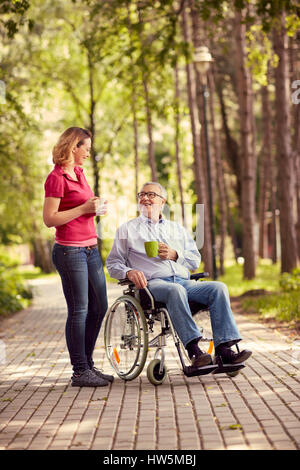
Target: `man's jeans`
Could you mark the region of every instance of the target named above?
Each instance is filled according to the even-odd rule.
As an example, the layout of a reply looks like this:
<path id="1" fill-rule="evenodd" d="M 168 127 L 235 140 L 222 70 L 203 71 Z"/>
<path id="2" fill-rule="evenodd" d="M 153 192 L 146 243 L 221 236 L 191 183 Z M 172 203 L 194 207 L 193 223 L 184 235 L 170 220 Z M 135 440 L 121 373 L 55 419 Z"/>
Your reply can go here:
<path id="1" fill-rule="evenodd" d="M 155 299 L 160 302 L 166 303 L 173 325 L 185 347 L 191 341 L 202 336 L 192 317 L 191 311 L 187 300 L 194 301 L 208 305 L 215 347 L 224 342 L 232 342 L 231 345 L 236 343 L 242 339 L 236 325 L 230 305 L 229 293 L 227 287 L 224 283 L 215 281 L 207 281 L 201 282 L 193 280 L 187 280 L 174 276 L 162 279 L 153 279 L 148 282 L 148 287 Z"/>
<path id="2" fill-rule="evenodd" d="M 107 309 L 107 297 L 105 277 L 101 260 L 97 248 L 88 249 L 84 247 L 74 247 L 55 244 L 52 253 L 52 259 L 55 266 L 60 275 L 64 294 L 66 299 L 68 310 L 68 315 L 66 325 L 66 340 L 72 366 L 75 373 L 80 372 L 92 367 L 94 363 L 92 357 L 95 345 L 100 329 L 101 325 Z"/>

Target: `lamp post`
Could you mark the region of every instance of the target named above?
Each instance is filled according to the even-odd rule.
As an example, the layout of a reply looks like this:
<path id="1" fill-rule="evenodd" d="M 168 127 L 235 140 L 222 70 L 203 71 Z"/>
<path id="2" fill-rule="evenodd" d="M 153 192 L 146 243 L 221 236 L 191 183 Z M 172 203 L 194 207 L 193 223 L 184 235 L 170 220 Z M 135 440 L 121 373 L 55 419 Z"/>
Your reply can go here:
<path id="1" fill-rule="evenodd" d="M 208 48 L 204 46 L 196 48 L 194 58 L 194 62 L 197 70 L 200 75 L 201 79 L 202 92 L 203 98 L 203 105 L 204 127 L 205 137 L 206 151 L 207 165 L 208 187 L 209 209 L 211 228 L 212 257 L 213 275 L 213 279 L 216 280 L 218 276 L 216 261 L 216 255 L 215 232 L 214 223 L 213 206 L 212 195 L 211 172 L 211 165 L 210 150 L 208 133 L 207 112 L 207 98 L 209 94 L 206 83 L 207 77 L 207 73 L 209 69 L 210 65 L 213 60 Z"/>

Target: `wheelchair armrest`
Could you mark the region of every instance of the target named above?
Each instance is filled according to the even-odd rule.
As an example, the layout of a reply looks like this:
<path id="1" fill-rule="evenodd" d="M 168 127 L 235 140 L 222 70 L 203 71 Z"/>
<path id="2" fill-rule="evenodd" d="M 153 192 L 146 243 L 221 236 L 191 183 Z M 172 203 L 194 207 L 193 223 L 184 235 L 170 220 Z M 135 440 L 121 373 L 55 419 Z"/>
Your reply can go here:
<path id="1" fill-rule="evenodd" d="M 192 280 L 196 280 L 196 281 L 201 278 L 204 278 L 209 277 L 209 273 L 207 272 L 202 272 L 200 273 L 196 273 L 191 275 L 190 278 Z"/>
<path id="2" fill-rule="evenodd" d="M 123 286 L 124 285 L 134 285 L 134 283 L 130 280 L 127 278 L 125 278 L 120 280 L 119 279 L 118 284 Z"/>
<path id="3" fill-rule="evenodd" d="M 209 277 L 209 273 L 207 272 L 202 272 L 200 273 L 196 273 L 191 275 L 190 278 L 192 280 L 197 280 L 201 278 L 204 278 Z M 124 278 L 118 281 L 119 286 L 120 285 L 134 285 L 134 283 L 127 278 Z"/>

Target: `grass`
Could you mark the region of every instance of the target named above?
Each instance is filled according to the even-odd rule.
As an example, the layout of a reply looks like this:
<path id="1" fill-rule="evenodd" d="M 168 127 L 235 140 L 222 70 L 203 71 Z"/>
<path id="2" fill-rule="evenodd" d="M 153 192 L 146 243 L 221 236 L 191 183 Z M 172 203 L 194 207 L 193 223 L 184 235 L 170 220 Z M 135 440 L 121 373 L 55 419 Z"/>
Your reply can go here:
<path id="1" fill-rule="evenodd" d="M 219 277 L 218 280 L 224 282 L 227 286 L 231 297 L 241 297 L 241 303 L 243 311 L 250 313 L 256 313 L 265 318 L 272 318 L 278 321 L 296 323 L 300 322 L 300 299 L 299 272 L 292 275 L 288 274 L 280 275 L 280 263 L 274 265 L 268 260 L 260 260 L 256 272 L 256 278 L 252 280 L 247 280 L 243 279 L 243 266 L 232 261 L 227 263 L 225 267 L 225 275 Z"/>
<path id="2" fill-rule="evenodd" d="M 23 279 L 28 280 L 40 278 L 54 277 L 53 276 L 57 275 L 57 273 L 56 272 L 48 273 L 44 273 L 39 267 L 35 267 L 30 265 L 28 266 L 24 265 L 18 267 L 18 271 L 22 277 Z"/>
<path id="3" fill-rule="evenodd" d="M 260 260 L 256 272 L 256 278 L 252 280 L 247 280 L 243 279 L 243 265 L 232 262 L 228 262 L 225 268 L 225 275 L 220 276 L 218 280 L 224 282 L 228 287 L 230 295 L 235 297 L 244 294 L 248 291 L 259 290 L 264 290 L 270 292 L 276 292 L 279 290 L 280 268 L 279 264 L 272 265 L 268 260 Z"/>
<path id="4" fill-rule="evenodd" d="M 242 306 L 245 311 L 250 313 L 252 312 L 260 314 L 263 318 L 274 318 L 282 322 L 300 322 L 300 292 L 281 292 L 276 294 L 259 296 L 256 298 L 245 298 L 242 302 Z"/>

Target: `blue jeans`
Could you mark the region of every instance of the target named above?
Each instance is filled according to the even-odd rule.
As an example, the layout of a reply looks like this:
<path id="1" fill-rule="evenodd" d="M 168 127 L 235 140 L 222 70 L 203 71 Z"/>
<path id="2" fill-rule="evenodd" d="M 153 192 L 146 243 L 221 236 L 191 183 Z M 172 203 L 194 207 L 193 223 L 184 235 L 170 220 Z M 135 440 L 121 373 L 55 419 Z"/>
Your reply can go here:
<path id="1" fill-rule="evenodd" d="M 190 300 L 208 305 L 209 310 L 215 348 L 221 343 L 232 342 L 231 345 L 236 343 L 242 339 L 236 325 L 230 305 L 229 293 L 227 287 L 224 283 L 216 281 L 209 281 L 201 282 L 193 280 L 187 280 L 174 276 L 162 279 L 153 279 L 148 282 L 148 287 L 156 300 L 165 303 L 171 318 L 173 325 L 185 347 L 191 341 L 202 336 L 202 335 L 194 321 L 192 315 L 188 302 Z"/>
<path id="2" fill-rule="evenodd" d="M 105 277 L 100 256 L 97 248 L 74 247 L 55 244 L 52 253 L 52 257 L 53 263 L 61 277 L 63 290 L 67 305 L 68 313 L 65 332 L 67 345 L 72 366 L 75 373 L 81 372 L 92 367 L 94 363 L 92 357 L 99 331 L 108 306 Z"/>

